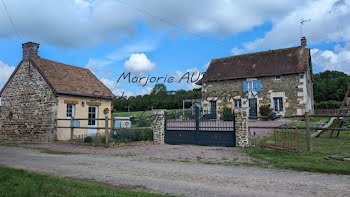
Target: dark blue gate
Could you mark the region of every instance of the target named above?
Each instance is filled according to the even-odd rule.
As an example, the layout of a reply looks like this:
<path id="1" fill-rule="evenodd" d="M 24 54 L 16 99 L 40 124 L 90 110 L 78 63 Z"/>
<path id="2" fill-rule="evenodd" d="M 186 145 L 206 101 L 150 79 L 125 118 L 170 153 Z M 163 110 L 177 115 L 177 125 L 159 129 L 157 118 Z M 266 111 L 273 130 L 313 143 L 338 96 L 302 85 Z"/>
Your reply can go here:
<path id="1" fill-rule="evenodd" d="M 219 117 L 216 116 L 218 115 L 215 111 L 215 119 L 213 119 L 214 116 L 206 114 L 200 111 L 199 108 L 196 108 L 193 115 L 189 114 L 187 117 L 182 114 L 179 115 L 169 114 L 166 113 L 165 118 L 165 144 L 187 144 L 202 145 L 219 146 L 223 146 L 234 147 L 236 143 L 235 130 L 235 120 L 234 113 L 230 111 L 225 113 L 220 113 Z"/>

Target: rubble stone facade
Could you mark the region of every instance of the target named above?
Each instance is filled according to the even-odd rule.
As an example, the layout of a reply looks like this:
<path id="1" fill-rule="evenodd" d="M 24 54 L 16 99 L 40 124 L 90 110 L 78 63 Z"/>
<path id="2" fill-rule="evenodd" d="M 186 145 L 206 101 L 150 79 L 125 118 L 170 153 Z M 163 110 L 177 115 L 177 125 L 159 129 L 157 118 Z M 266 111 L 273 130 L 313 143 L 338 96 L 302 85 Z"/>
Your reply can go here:
<path id="1" fill-rule="evenodd" d="M 165 142 L 165 110 L 161 109 L 157 110 L 153 110 L 154 119 L 152 128 L 153 132 L 153 139 L 154 143 L 159 144 L 164 144 Z"/>
<path id="2" fill-rule="evenodd" d="M 248 126 L 248 112 L 249 114 L 248 108 L 242 108 L 238 110 L 235 110 L 235 115 L 236 119 L 235 120 L 236 138 L 236 146 L 239 147 L 249 147 L 251 144 L 251 137 Z"/>
<path id="3" fill-rule="evenodd" d="M 20 63 L 15 74 L 7 84 L 1 95 L 2 101 L 1 100 L 0 125 L 0 141 L 8 143 L 13 142 L 19 143 L 24 142 L 41 143 L 45 143 L 53 140 L 55 131 L 54 130 L 56 124 L 57 108 L 58 102 L 56 97 L 52 90 L 41 75 L 36 68 L 27 61 L 25 61 Z"/>
<path id="4" fill-rule="evenodd" d="M 249 92 L 243 93 L 243 81 L 249 80 L 248 78 L 222 81 L 215 81 L 204 83 L 202 89 L 203 109 L 210 111 L 210 101 L 214 100 L 217 104 L 217 111 L 221 112 L 225 108 L 234 108 L 234 100 L 240 100 L 242 107 L 249 108 L 249 98 L 257 98 L 257 108 L 258 114 L 260 117 L 259 107 L 263 105 L 269 105 L 273 112 L 274 110 L 274 98 L 279 97 L 283 99 L 283 111 L 278 111 L 277 114 L 282 116 L 303 115 L 306 111 L 313 112 L 313 97 L 311 72 L 304 72 L 304 73 L 281 75 L 276 81 L 276 76 L 270 76 L 255 78 L 255 80 L 261 80 L 261 92 Z"/>

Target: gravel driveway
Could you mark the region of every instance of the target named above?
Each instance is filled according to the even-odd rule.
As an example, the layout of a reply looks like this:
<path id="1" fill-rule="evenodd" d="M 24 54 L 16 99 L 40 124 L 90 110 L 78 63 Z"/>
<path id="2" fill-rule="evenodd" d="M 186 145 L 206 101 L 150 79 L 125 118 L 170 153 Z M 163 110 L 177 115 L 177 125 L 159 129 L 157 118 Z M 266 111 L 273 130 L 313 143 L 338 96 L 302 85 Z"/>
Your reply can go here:
<path id="1" fill-rule="evenodd" d="M 130 186 L 141 185 L 152 191 L 156 192 L 190 196 L 349 196 L 350 192 L 350 176 L 340 175 L 331 175 L 314 173 L 287 171 L 246 167 L 222 166 L 197 163 L 141 160 L 136 160 L 131 157 L 126 157 L 114 155 L 96 154 L 53 154 L 43 153 L 36 149 L 0 146 L 0 164 L 18 168 L 46 173 L 64 177 L 93 180 L 109 184 L 116 185 Z"/>
<path id="2" fill-rule="evenodd" d="M 201 163 L 226 163 L 230 162 L 241 163 L 250 163 L 254 160 L 244 152 L 241 148 L 223 147 L 198 146 L 188 145 L 155 145 L 155 144 L 127 146 L 112 148 L 95 147 L 91 146 L 76 145 L 57 143 L 52 143 L 48 144 L 38 144 L 20 145 L 29 148 L 40 149 L 42 152 L 68 154 L 75 153 L 90 154 L 111 156 L 128 157 L 136 161 L 175 161 Z"/>

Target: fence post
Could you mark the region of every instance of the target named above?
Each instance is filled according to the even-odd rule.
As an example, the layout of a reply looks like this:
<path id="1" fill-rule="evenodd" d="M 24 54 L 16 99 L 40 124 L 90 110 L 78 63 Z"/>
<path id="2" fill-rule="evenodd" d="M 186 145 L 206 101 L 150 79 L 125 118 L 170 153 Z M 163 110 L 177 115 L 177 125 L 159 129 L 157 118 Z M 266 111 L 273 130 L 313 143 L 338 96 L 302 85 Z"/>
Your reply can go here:
<path id="1" fill-rule="evenodd" d="M 73 140 L 74 130 L 74 123 L 73 125 L 74 121 L 74 119 L 75 118 L 71 117 L 70 128 L 71 126 L 70 137 L 70 143 L 73 144 Z"/>
<path id="2" fill-rule="evenodd" d="M 308 152 L 312 151 L 312 141 L 311 134 L 310 123 L 310 119 L 309 112 L 305 112 L 306 129 L 306 137 L 307 147 L 307 151 L 310 151 Z"/>
<path id="3" fill-rule="evenodd" d="M 105 147 L 108 147 L 109 134 L 108 129 L 108 116 L 105 116 Z"/>

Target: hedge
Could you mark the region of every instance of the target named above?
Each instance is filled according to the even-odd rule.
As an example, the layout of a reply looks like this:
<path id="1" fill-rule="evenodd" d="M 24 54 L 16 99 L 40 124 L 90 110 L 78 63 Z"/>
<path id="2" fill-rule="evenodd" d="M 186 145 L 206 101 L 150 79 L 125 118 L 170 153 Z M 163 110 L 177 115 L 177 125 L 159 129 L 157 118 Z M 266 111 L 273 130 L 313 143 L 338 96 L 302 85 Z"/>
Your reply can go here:
<path id="1" fill-rule="evenodd" d="M 153 141 L 153 131 L 149 129 L 139 130 L 141 129 L 128 129 L 126 130 L 119 130 L 114 132 L 113 137 L 116 141 L 117 142 L 124 142 L 141 141 Z"/>

